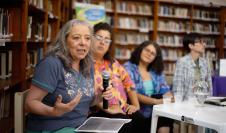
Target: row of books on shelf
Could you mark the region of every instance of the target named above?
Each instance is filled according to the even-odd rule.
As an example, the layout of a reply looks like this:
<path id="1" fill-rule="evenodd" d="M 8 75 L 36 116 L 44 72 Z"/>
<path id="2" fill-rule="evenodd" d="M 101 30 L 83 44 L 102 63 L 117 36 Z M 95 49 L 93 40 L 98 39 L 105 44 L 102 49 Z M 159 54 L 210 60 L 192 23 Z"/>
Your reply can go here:
<path id="1" fill-rule="evenodd" d="M 183 39 L 183 36 L 177 35 L 171 35 L 159 34 L 157 37 L 157 41 L 159 45 L 163 46 L 176 47 L 181 47 L 183 42 L 182 43 Z M 216 44 L 216 39 L 212 37 L 204 37 L 203 40 L 206 44 L 206 47 L 209 48 L 215 48 Z"/>
<path id="2" fill-rule="evenodd" d="M 178 58 L 182 57 L 183 53 L 180 49 L 180 51 L 172 49 L 164 49 L 163 47 L 162 52 L 163 61 L 164 60 L 176 61 Z"/>
<path id="3" fill-rule="evenodd" d="M 0 79 L 6 79 L 11 77 L 12 75 L 12 53 L 13 55 L 12 50 L 7 50 L 9 51 L 0 51 L 0 64 L 1 62 L 0 67 Z"/>
<path id="4" fill-rule="evenodd" d="M 35 6 L 35 7 L 40 9 L 44 9 L 44 0 L 29 0 L 29 5 L 31 5 Z"/>
<path id="5" fill-rule="evenodd" d="M 26 67 L 26 77 L 29 78 L 33 76 L 34 68 L 39 61 L 43 58 L 43 48 L 40 48 L 36 50 L 32 50 L 27 53 L 26 60 L 26 64 L 27 62 Z"/>
<path id="6" fill-rule="evenodd" d="M 170 20 L 172 21 L 166 20 L 160 20 L 158 24 L 158 30 L 161 31 L 179 32 L 189 32 L 190 30 L 190 22 L 179 21 L 179 22 L 174 21 Z M 202 33 L 207 34 L 220 34 L 219 29 L 219 24 L 207 23 L 193 23 L 192 27 L 193 31 Z"/>
<path id="7" fill-rule="evenodd" d="M 117 44 L 124 45 L 132 44 L 133 45 L 138 45 L 145 41 L 146 40 L 150 39 L 149 38 L 149 35 L 145 34 L 131 33 L 121 33 L 121 32 L 115 35 L 115 41 Z"/>
<path id="8" fill-rule="evenodd" d="M 147 18 L 139 18 L 123 17 L 119 17 L 118 20 L 118 28 L 131 29 L 146 29 L 148 30 L 144 32 L 147 32 L 153 29 L 153 21 Z"/>
<path id="9" fill-rule="evenodd" d="M 117 2 L 116 8 L 117 12 L 132 14 L 137 14 L 148 15 L 152 15 L 152 6 L 144 3 L 140 3 L 136 2 L 138 3 L 130 2 L 119 2 L 118 4 Z"/>
<path id="10" fill-rule="evenodd" d="M 117 59 L 124 60 L 128 60 L 130 58 L 131 54 L 131 50 L 124 48 L 116 48 L 115 51 L 115 58 Z"/>
<path id="11" fill-rule="evenodd" d="M 4 118 L 5 118 L 9 117 L 10 111 L 10 93 L 9 93 L 5 91 L 4 91 L 0 93 L 0 120 Z"/>
<path id="12" fill-rule="evenodd" d="M 177 21 L 161 20 L 160 20 L 158 24 L 158 30 L 163 31 L 179 32 L 186 32 L 190 30 L 190 22 Z"/>
<path id="13" fill-rule="evenodd" d="M 44 24 L 37 21 L 34 21 L 33 18 L 35 17 L 29 16 L 28 17 L 27 33 L 27 40 L 36 41 L 34 42 L 43 41 L 44 39 L 44 33 L 43 28 L 44 30 Z"/>
<path id="14" fill-rule="evenodd" d="M 214 5 L 218 5 L 216 6 L 222 5 L 220 6 L 225 5 L 226 5 L 225 0 L 213 0 L 215 1 L 209 0 L 197 0 L 199 1 L 195 0 L 160 0 L 162 1 L 173 2 L 177 3 L 181 3 L 185 4 L 186 3 L 190 4 L 203 5 L 208 7 Z"/>
<path id="15" fill-rule="evenodd" d="M 176 63 L 164 63 L 164 74 L 169 75 L 173 75 L 174 71 L 175 71 Z"/>
<path id="16" fill-rule="evenodd" d="M 100 5 L 104 6 L 106 11 L 108 12 L 112 12 L 113 6 L 112 7 L 112 2 L 109 0 L 105 1 L 100 1 L 99 4 Z"/>
<path id="17" fill-rule="evenodd" d="M 192 26 L 193 31 L 198 32 L 204 33 L 207 34 L 220 34 L 219 25 L 218 24 L 204 23 L 206 24 L 200 23 L 194 23 Z"/>
<path id="18" fill-rule="evenodd" d="M 8 9 L 4 8 L 0 8 L 0 39 L 2 40 L 9 41 L 13 34 L 12 34 L 10 30 L 11 30 L 10 28 L 10 24 L 12 24 L 12 21 L 11 14 L 10 14 Z"/>
<path id="19" fill-rule="evenodd" d="M 112 16 L 107 15 L 105 19 L 106 22 L 112 26 L 114 26 L 114 20 Z"/>
<path id="20" fill-rule="evenodd" d="M 164 74 L 169 75 L 173 75 L 174 72 L 176 67 L 176 61 L 182 57 L 182 53 L 176 54 L 176 52 L 170 51 L 166 54 L 169 54 L 166 56 L 172 56 L 170 57 L 164 57 L 167 55 L 164 55 L 167 52 L 164 50 L 162 50 L 163 54 L 163 58 L 165 60 L 169 60 L 167 59 L 174 61 L 172 62 L 164 63 Z M 215 67 L 214 64 L 215 66 L 214 62 L 216 62 L 218 55 L 217 55 L 218 53 L 211 51 L 206 51 L 206 52 L 203 56 L 209 63 L 211 71 L 212 69 L 213 71 Z"/>
<path id="21" fill-rule="evenodd" d="M 172 63 L 174 63 L 180 58 L 183 56 L 183 51 L 175 49 L 172 49 L 162 48 L 162 56 L 164 61 L 172 61 Z M 131 55 L 131 51 L 133 51 L 126 48 L 116 48 L 115 55 L 116 59 L 120 59 L 125 60 L 129 59 Z M 208 50 L 206 50 L 205 54 L 202 56 L 207 59 L 211 62 L 216 61 L 218 56 L 218 53 L 214 51 Z M 172 70 L 171 72 L 173 72 Z"/>
<path id="22" fill-rule="evenodd" d="M 163 60 L 176 61 L 178 61 L 176 60 L 183 56 L 183 52 L 181 50 L 173 49 L 162 48 L 162 54 Z M 217 52 L 209 50 L 206 50 L 205 54 L 202 56 L 212 62 L 213 61 L 217 60 L 218 54 Z"/>
<path id="23" fill-rule="evenodd" d="M 183 36 L 175 35 L 171 35 L 159 34 L 157 37 L 157 41 L 160 46 L 166 46 L 177 47 L 182 46 Z"/>
<path id="24" fill-rule="evenodd" d="M 161 5 L 159 8 L 158 14 L 161 16 L 168 16 L 182 18 L 188 18 L 191 16 L 189 16 L 190 14 L 189 10 L 186 8 L 177 7 L 165 5 Z"/>
<path id="25" fill-rule="evenodd" d="M 217 12 L 204 10 L 195 9 L 193 13 L 193 18 L 198 19 L 213 20 L 213 21 L 216 20 L 217 21 L 219 17 Z"/>
<path id="26" fill-rule="evenodd" d="M 41 23 L 37 21 L 33 21 L 33 18 L 35 17 L 29 16 L 28 18 L 27 33 L 27 40 L 32 41 L 38 42 L 40 41 L 44 41 L 44 23 Z M 48 24 L 48 28 L 46 41 L 48 42 L 51 41 L 51 36 L 52 28 L 51 24 Z"/>

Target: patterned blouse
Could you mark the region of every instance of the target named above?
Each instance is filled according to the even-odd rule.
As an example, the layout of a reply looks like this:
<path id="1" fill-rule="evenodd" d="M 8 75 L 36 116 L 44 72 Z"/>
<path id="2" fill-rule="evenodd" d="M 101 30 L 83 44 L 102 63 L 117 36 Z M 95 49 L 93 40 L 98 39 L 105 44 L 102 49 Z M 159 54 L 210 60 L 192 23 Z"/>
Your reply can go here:
<path id="1" fill-rule="evenodd" d="M 112 85 L 114 89 L 113 90 L 113 95 L 115 97 L 108 101 L 109 102 L 109 106 L 114 105 L 119 105 L 122 109 L 124 112 L 127 104 L 127 93 L 132 90 L 134 90 L 135 86 L 133 82 L 130 78 L 129 75 L 123 67 L 124 66 L 120 65 L 118 61 L 115 61 L 111 64 L 109 61 L 105 60 L 104 59 L 104 63 L 101 64 L 97 62 L 96 61 L 94 65 L 95 73 L 95 77 L 94 75 L 95 81 L 95 91 L 98 91 L 98 88 L 102 86 L 103 83 L 102 72 L 105 71 L 109 72 L 110 76 L 110 81 L 109 81 Z"/>
<path id="2" fill-rule="evenodd" d="M 136 91 L 140 94 L 147 96 L 148 96 L 145 92 L 144 86 L 143 84 L 143 80 L 136 64 L 134 64 L 128 61 L 124 65 L 125 68 L 128 72 L 131 78 L 134 82 L 136 87 Z M 152 77 L 154 92 L 154 94 L 164 94 L 170 91 L 170 89 L 166 82 L 164 74 L 159 75 L 155 73 L 155 72 L 151 70 L 149 72 Z M 140 110 L 143 115 L 148 118 L 149 117 L 152 115 L 152 106 L 148 105 L 142 105 L 141 103 L 141 108 Z"/>
<path id="3" fill-rule="evenodd" d="M 188 97 L 188 95 L 193 95 L 192 88 L 195 82 L 196 82 L 195 71 L 196 67 L 199 67 L 200 71 L 200 79 L 203 81 L 207 81 L 207 84 L 208 82 L 210 89 L 211 94 L 212 92 L 212 88 L 211 71 L 210 66 L 206 59 L 200 57 L 198 61 L 199 61 L 199 66 L 196 65 L 190 54 L 188 54 L 178 60 L 176 64 L 176 68 L 174 73 L 173 84 L 173 91 L 176 92 L 181 92 L 184 96 Z"/>

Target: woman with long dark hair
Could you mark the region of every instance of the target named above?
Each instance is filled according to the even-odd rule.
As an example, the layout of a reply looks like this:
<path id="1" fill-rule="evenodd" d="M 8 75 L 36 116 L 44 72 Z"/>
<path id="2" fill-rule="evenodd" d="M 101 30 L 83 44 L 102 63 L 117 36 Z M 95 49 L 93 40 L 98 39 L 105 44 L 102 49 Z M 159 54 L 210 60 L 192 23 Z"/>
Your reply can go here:
<path id="1" fill-rule="evenodd" d="M 166 82 L 163 72 L 164 67 L 163 65 L 163 61 L 162 57 L 161 50 L 157 43 L 150 41 L 145 41 L 136 48 L 132 53 L 131 57 L 128 62 L 125 63 L 124 66 L 130 75 L 131 79 L 133 80 L 135 84 L 139 102 L 140 102 L 141 108 L 140 110 L 145 117 L 151 122 L 152 110 L 153 105 L 160 104 L 164 103 L 163 102 L 162 96 L 164 95 L 168 95 L 172 96 L 170 89 Z M 161 117 L 159 118 L 158 127 L 158 133 L 169 133 L 172 128 L 173 124 L 173 120 Z M 149 125 L 150 127 L 150 123 L 146 123 Z"/>

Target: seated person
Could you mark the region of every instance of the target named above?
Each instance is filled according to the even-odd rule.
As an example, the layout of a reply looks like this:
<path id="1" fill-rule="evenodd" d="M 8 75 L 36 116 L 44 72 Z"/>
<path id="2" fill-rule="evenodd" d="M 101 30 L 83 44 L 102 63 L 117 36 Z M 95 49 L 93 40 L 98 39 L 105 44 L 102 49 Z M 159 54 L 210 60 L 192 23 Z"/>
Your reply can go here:
<path id="1" fill-rule="evenodd" d="M 37 64 L 30 88 L 25 101 L 25 106 L 29 113 L 27 121 L 27 133 L 75 133 L 75 129 L 83 123 L 87 118 L 90 105 L 100 102 L 100 97 L 98 101 L 99 94 L 96 100 L 93 89 L 94 83 L 94 71 L 91 57 L 89 52 L 91 43 L 92 33 L 92 27 L 88 23 L 79 20 L 73 19 L 66 23 L 59 32 L 58 35 L 52 45 L 50 46 L 45 58 Z M 111 98 L 111 94 L 109 90 L 102 94 L 106 99 Z"/>
<path id="2" fill-rule="evenodd" d="M 190 33 L 186 35 L 185 35 L 183 39 L 183 45 L 184 51 L 188 52 L 185 56 L 181 58 L 177 61 L 173 80 L 173 91 L 181 93 L 182 96 L 184 100 L 186 100 L 190 97 L 193 97 L 194 95 L 193 91 L 195 83 L 198 81 L 207 81 L 209 88 L 210 86 L 209 90 L 212 94 L 212 86 L 211 73 L 210 66 L 206 59 L 202 57 L 205 51 L 205 41 L 204 43 L 203 38 L 200 34 L 196 33 Z M 194 133 L 196 132 L 197 128 L 196 126 L 190 126 L 189 130 Z M 188 126 L 183 124 L 185 126 L 184 127 Z"/>
<path id="3" fill-rule="evenodd" d="M 146 133 L 151 130 L 145 127 L 145 119 L 143 115 L 138 112 L 140 108 L 136 93 L 134 84 L 126 71 L 116 60 L 111 57 L 110 53 L 112 50 L 111 38 L 112 34 L 112 30 L 110 25 L 106 23 L 99 23 L 94 26 L 94 42 L 92 45 L 92 52 L 95 64 L 94 63 L 95 75 L 95 92 L 102 90 L 103 84 L 102 72 L 107 71 L 110 75 L 109 83 L 112 88 L 112 94 L 113 98 L 108 101 L 109 105 L 108 109 L 103 109 L 102 103 L 98 105 L 99 110 L 94 114 L 91 115 L 95 116 L 99 116 L 113 118 L 129 118 L 133 120 L 129 123 L 124 125 L 120 131 L 120 133 L 137 133 L 142 130 Z"/>
<path id="4" fill-rule="evenodd" d="M 172 96 L 169 87 L 166 82 L 165 78 L 163 74 L 163 62 L 160 48 L 157 44 L 157 43 L 149 41 L 146 41 L 141 44 L 132 52 L 131 57 L 128 62 L 127 61 L 124 65 L 125 69 L 129 72 L 131 78 L 134 82 L 136 84 L 136 88 L 138 95 L 138 99 L 142 108 L 140 110 L 144 116 L 148 119 L 149 119 L 149 126 L 151 125 L 152 109 L 153 105 L 160 104 L 164 103 L 163 102 L 162 95 L 167 95 Z M 173 132 L 173 120 L 167 118 L 161 117 L 160 117 L 158 121 L 158 133 L 166 133 Z"/>

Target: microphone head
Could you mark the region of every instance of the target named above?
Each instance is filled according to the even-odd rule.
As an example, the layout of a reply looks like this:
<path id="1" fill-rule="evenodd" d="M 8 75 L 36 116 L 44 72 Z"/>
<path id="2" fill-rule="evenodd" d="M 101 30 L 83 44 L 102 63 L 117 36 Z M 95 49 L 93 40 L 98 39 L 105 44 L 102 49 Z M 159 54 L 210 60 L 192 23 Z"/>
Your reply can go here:
<path id="1" fill-rule="evenodd" d="M 110 75 L 108 71 L 103 71 L 102 74 L 103 79 L 109 79 L 110 77 Z"/>

